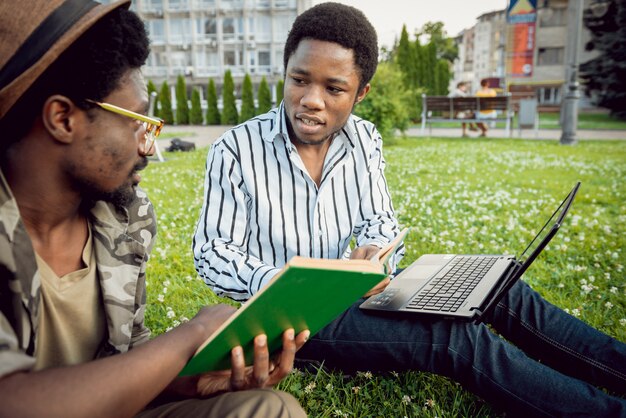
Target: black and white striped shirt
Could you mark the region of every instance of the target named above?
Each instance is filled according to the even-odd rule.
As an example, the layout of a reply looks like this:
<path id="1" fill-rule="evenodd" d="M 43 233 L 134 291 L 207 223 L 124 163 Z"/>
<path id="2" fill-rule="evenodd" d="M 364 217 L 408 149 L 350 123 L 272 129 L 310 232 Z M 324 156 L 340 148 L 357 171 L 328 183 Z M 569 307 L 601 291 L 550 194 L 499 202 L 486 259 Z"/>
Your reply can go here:
<path id="1" fill-rule="evenodd" d="M 199 274 L 216 293 L 240 301 L 247 300 L 262 287 L 295 255 L 318 258 L 349 258 L 351 241 L 354 235 L 357 246 L 369 245 L 384 246 L 399 233 L 384 173 L 385 162 L 382 153 L 382 138 L 372 123 L 351 115 L 347 123 L 334 139 L 327 153 L 319 188 L 309 175 L 296 149 L 288 138 L 284 109 L 282 103 L 278 108 L 248 121 L 224 133 L 210 148 L 207 159 L 204 193 L 205 200 L 193 240 L 195 266 Z M 404 251 L 402 246 L 390 263 L 394 269 Z"/>

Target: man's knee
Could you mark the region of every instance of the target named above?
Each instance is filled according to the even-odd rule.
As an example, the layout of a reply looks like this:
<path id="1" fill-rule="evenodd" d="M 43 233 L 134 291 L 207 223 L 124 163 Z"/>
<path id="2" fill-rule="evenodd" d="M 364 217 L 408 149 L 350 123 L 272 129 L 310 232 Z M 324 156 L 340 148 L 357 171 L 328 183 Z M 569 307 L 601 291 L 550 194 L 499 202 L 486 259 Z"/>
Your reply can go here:
<path id="1" fill-rule="evenodd" d="M 251 417 L 300 418 L 308 416 L 295 398 L 288 393 L 269 389 L 259 389 L 257 390 L 251 390 L 239 393 L 244 395 L 239 399 L 242 416 Z"/>

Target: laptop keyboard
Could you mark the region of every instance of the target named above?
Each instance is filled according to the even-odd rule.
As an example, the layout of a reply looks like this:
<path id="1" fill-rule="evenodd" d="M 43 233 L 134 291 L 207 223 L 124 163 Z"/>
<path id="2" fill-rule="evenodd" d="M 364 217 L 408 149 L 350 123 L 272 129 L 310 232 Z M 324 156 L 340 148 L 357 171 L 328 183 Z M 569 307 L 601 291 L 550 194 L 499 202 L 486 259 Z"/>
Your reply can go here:
<path id="1" fill-rule="evenodd" d="M 451 312 L 456 312 L 498 258 L 498 256 L 457 256 L 451 262 L 452 268 L 440 278 L 435 278 L 428 283 L 411 301 L 406 308 L 408 309 Z"/>

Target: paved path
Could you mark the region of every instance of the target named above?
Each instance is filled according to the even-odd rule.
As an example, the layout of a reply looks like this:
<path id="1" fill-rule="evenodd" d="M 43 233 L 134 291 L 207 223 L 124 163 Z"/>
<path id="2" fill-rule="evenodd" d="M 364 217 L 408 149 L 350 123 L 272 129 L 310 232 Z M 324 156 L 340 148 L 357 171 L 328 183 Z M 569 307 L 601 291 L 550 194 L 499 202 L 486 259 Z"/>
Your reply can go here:
<path id="1" fill-rule="evenodd" d="M 163 132 L 173 134 L 184 140 L 194 142 L 197 148 L 205 147 L 209 145 L 231 126 L 166 126 Z M 588 140 L 592 139 L 609 140 L 626 140 L 626 130 L 577 130 L 577 140 Z M 536 133 L 532 130 L 522 130 L 521 136 L 517 130 L 512 131 L 512 138 L 551 140 L 559 140 L 561 135 L 561 130 L 557 129 L 541 129 Z M 426 136 L 441 137 L 460 137 L 461 129 L 459 125 L 459 128 L 441 128 L 433 127 L 432 130 L 426 129 Z M 491 129 L 488 133 L 488 137 L 494 137 L 501 138 L 505 137 L 505 129 Z M 419 127 L 414 127 L 407 130 L 406 135 L 408 136 L 421 137 L 421 131 Z M 169 145 L 169 139 L 163 139 L 158 142 L 162 151 Z M 476 133 L 470 132 L 470 137 L 477 137 Z"/>

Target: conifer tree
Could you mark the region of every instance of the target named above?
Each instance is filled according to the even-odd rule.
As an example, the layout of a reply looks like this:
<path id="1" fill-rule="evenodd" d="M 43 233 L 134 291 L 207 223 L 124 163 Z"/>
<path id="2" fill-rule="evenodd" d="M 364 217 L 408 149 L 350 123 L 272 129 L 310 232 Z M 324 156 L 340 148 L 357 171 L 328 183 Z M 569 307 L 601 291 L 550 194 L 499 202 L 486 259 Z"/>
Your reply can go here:
<path id="1" fill-rule="evenodd" d="M 203 125 L 203 118 L 201 104 L 200 93 L 197 88 L 194 88 L 192 92 L 191 102 L 190 121 L 191 125 Z"/>
<path id="2" fill-rule="evenodd" d="M 282 79 L 277 82 L 275 90 L 276 92 L 276 102 L 277 106 L 280 104 L 283 99 L 284 85 L 284 80 Z"/>
<path id="3" fill-rule="evenodd" d="M 437 63 L 436 70 L 437 89 L 436 92 L 437 95 L 448 95 L 449 91 L 449 86 L 451 74 L 450 70 L 450 66 L 448 61 L 444 59 L 439 59 Z"/>
<path id="4" fill-rule="evenodd" d="M 177 78 L 176 89 L 175 87 L 177 105 L 176 110 L 176 124 L 181 125 L 185 125 L 189 124 L 189 110 L 188 99 L 186 89 L 185 81 L 182 75 L 179 75 Z"/>
<path id="5" fill-rule="evenodd" d="M 263 76 L 260 83 L 257 93 L 258 105 L 257 113 L 262 114 L 268 112 L 272 107 L 271 93 L 267 82 L 265 77 Z"/>
<path id="6" fill-rule="evenodd" d="M 174 123 L 173 111 L 172 109 L 170 88 L 165 80 L 162 84 L 159 99 L 160 106 L 159 117 L 165 121 L 165 122 L 170 124 Z"/>
<path id="7" fill-rule="evenodd" d="M 426 90 L 428 95 L 435 95 L 437 90 L 436 81 L 437 52 L 436 46 L 434 42 L 430 42 L 424 46 L 422 58 L 423 56 L 424 67 L 426 71 L 424 73 L 424 82 L 423 86 Z"/>
<path id="8" fill-rule="evenodd" d="M 207 106 L 206 121 L 207 125 L 218 125 L 221 123 L 220 114 L 218 106 L 218 98 L 215 85 L 213 79 L 209 79 L 209 83 L 207 89 Z"/>
<path id="9" fill-rule="evenodd" d="M 396 63 L 401 70 L 405 87 L 408 89 L 416 87 L 417 83 L 416 70 L 416 63 L 413 44 L 409 40 L 409 36 L 405 25 L 403 25 L 399 42 L 397 48 L 395 57 L 396 59 Z"/>
<path id="10" fill-rule="evenodd" d="M 256 112 L 254 100 L 254 95 L 252 82 L 249 74 L 246 74 L 243 81 L 242 92 L 242 97 L 241 112 L 239 116 L 239 123 L 244 122 L 252 118 L 256 115 Z"/>
<path id="11" fill-rule="evenodd" d="M 234 82 L 232 76 L 231 71 L 227 70 L 224 76 L 224 80 L 222 90 L 223 107 L 221 115 L 221 123 L 224 125 L 235 125 L 238 121 L 238 114 L 236 106 L 234 87 Z"/>
<path id="12" fill-rule="evenodd" d="M 611 0 L 605 4 L 585 12 L 584 19 L 585 26 L 589 29 L 592 35 L 586 46 L 586 50 L 592 50 L 598 53 L 594 58 L 582 64 L 580 70 L 587 95 L 591 96 L 596 104 L 610 110 L 611 115 L 626 120 L 626 0 Z"/>
<path id="13" fill-rule="evenodd" d="M 148 80 L 147 85 L 147 89 L 148 95 L 150 98 L 153 92 L 157 93 L 157 94 L 154 105 L 153 112 L 153 116 L 157 117 L 161 117 L 159 115 L 159 108 L 158 101 L 159 101 L 157 88 L 153 82 L 151 81 L 153 80 Z"/>

